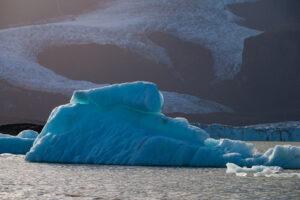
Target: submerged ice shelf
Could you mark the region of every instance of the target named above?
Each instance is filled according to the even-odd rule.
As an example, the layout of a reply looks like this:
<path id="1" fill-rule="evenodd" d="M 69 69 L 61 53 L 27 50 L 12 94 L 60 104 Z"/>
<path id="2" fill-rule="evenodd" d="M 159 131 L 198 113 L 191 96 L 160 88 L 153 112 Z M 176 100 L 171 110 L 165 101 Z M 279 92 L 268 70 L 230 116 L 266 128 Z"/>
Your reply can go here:
<path id="1" fill-rule="evenodd" d="M 217 140 L 211 138 L 203 129 L 190 125 L 186 119 L 180 118 L 170 118 L 165 116 L 160 112 L 163 104 L 163 97 L 154 84 L 146 82 L 134 82 L 108 86 L 103 88 L 75 92 L 69 104 L 59 106 L 53 110 L 44 128 L 35 141 L 32 148 L 26 155 L 26 160 L 34 162 L 90 163 L 97 164 L 140 165 L 179 166 L 212 167 L 225 167 L 226 163 L 234 163 L 241 166 L 266 165 L 279 166 L 285 168 L 300 168 L 300 148 L 288 145 L 273 147 L 263 154 L 258 152 L 252 144 L 224 139 Z"/>

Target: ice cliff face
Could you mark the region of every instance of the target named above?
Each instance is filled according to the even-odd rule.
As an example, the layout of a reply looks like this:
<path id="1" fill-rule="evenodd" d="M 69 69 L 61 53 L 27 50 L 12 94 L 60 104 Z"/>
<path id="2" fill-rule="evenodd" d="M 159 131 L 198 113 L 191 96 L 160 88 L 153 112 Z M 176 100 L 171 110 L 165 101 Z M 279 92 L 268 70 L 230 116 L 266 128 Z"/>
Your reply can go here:
<path id="1" fill-rule="evenodd" d="M 97 164 L 148 165 L 171 166 L 197 166 L 224 167 L 229 162 L 243 166 L 262 165 L 278 165 L 285 168 L 300 168 L 300 148 L 287 145 L 271 148 L 265 154 L 258 153 L 254 146 L 240 141 L 233 141 L 226 139 L 217 140 L 213 139 L 203 130 L 189 124 L 187 120 L 182 118 L 170 118 L 165 116 L 160 112 L 163 102 L 162 96 L 154 84 L 146 82 L 135 82 L 109 86 L 95 90 L 81 91 L 75 92 L 69 104 L 55 108 L 51 114 L 46 125 L 35 141 L 32 148 L 26 155 L 26 160 L 34 162 L 92 163 Z"/>
<path id="2" fill-rule="evenodd" d="M 238 127 L 226 126 L 228 125 L 215 124 L 207 125 L 197 124 L 195 125 L 203 129 L 210 134 L 211 137 L 216 139 L 223 138 L 227 138 L 236 140 L 251 141 L 300 141 L 300 122 L 282 122 L 280 123 L 275 123 L 255 125 Z"/>

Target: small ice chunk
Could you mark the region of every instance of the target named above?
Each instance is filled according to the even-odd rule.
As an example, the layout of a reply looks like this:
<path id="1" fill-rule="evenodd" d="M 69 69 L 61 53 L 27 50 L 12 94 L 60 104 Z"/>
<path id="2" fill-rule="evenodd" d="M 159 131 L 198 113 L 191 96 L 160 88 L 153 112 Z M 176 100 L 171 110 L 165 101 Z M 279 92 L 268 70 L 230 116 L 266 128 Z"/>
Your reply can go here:
<path id="1" fill-rule="evenodd" d="M 38 133 L 32 130 L 25 130 L 21 132 L 16 136 L 8 135 L 9 134 L 4 134 L 0 133 L 0 154 L 6 153 L 17 154 L 25 154 L 29 151 L 33 144 L 35 139 L 38 135 Z"/>
<path id="2" fill-rule="evenodd" d="M 227 163 L 226 166 L 227 168 L 226 173 L 233 173 L 237 175 L 238 176 L 247 176 L 247 174 L 251 173 L 255 176 L 268 176 L 272 174 L 275 174 L 283 170 L 281 167 L 275 166 L 271 166 L 255 165 L 250 168 L 245 167 L 241 167 L 235 164 L 231 163 Z"/>
<path id="3" fill-rule="evenodd" d="M 35 131 L 31 130 L 24 130 L 18 134 L 17 137 L 22 138 L 35 139 L 38 135 L 39 134 Z"/>
<path id="4" fill-rule="evenodd" d="M 21 138 L 21 137 L 6 135 L 8 136 L 2 136 L 5 134 L 1 134 L 0 139 L 0 154 L 6 153 L 17 154 L 25 154 L 29 151 L 32 146 L 35 139 L 33 138 Z"/>
<path id="5" fill-rule="evenodd" d="M 269 165 L 277 165 L 281 166 L 285 168 L 299 168 L 300 164 L 300 147 L 298 147 L 290 145 L 276 145 L 275 147 L 268 150 L 264 155 L 265 156 L 266 156 L 268 160 L 266 164 Z"/>

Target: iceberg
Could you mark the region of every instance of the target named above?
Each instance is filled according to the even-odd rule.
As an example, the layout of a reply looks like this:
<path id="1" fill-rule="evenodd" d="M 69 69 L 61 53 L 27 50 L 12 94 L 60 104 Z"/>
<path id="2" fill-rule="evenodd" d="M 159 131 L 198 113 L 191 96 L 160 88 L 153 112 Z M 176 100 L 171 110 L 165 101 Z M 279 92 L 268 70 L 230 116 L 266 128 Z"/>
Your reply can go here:
<path id="1" fill-rule="evenodd" d="M 4 153 L 19 154 L 25 154 L 29 151 L 32 146 L 34 142 L 34 141 L 38 135 L 38 133 L 32 130 L 25 130 L 21 132 L 16 136 L 13 136 L 5 134 L 1 134 L 0 132 L 0 154 Z"/>
<path id="2" fill-rule="evenodd" d="M 300 148 L 287 145 L 274 147 L 263 154 L 258 152 L 252 144 L 226 139 L 217 140 L 210 137 L 208 133 L 202 129 L 192 125 L 184 118 L 169 118 L 162 113 L 163 97 L 155 84 L 148 82 L 135 82 L 131 83 L 117 84 L 101 88 L 88 90 L 75 91 L 69 103 L 55 108 L 50 115 L 46 125 L 34 142 L 32 147 L 25 157 L 26 161 L 37 162 L 82 163 L 97 164 L 138 165 L 212 167 L 225 167 L 227 163 L 234 163 L 240 166 L 267 165 L 276 165 L 286 168 L 300 168 Z"/>

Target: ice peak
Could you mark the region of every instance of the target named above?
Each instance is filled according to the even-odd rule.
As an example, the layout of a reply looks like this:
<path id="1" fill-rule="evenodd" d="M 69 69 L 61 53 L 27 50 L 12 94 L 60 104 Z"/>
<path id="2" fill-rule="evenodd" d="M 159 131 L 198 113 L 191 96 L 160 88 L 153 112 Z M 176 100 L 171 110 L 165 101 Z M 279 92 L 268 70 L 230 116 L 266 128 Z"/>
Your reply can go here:
<path id="1" fill-rule="evenodd" d="M 130 108 L 136 110 L 144 112 L 153 112 L 155 113 L 160 112 L 163 104 L 163 97 L 154 83 L 140 81 L 138 82 L 126 83 L 120 84 L 116 84 L 100 88 L 97 88 L 89 90 L 83 90 L 75 91 L 71 99 L 70 103 L 90 104 L 99 107 L 104 107 L 125 106 Z"/>

